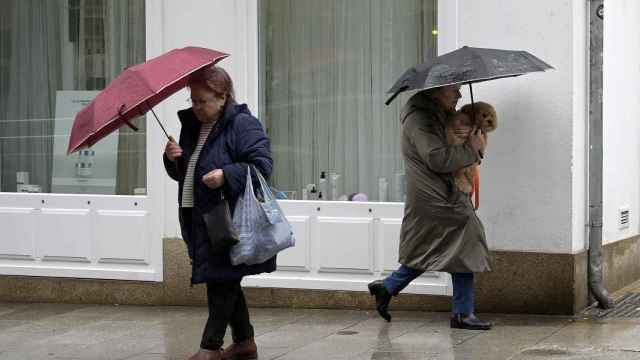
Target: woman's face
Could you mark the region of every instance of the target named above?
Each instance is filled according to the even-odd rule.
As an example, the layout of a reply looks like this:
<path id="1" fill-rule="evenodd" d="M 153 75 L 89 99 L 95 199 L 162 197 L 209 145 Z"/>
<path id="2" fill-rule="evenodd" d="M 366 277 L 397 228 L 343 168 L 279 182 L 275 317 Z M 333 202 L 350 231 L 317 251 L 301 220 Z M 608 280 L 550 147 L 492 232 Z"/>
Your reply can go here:
<path id="1" fill-rule="evenodd" d="M 214 92 L 210 90 L 206 87 L 200 84 L 194 84 L 190 87 L 191 93 L 191 99 L 193 111 L 200 122 L 210 122 L 216 120 L 220 115 L 226 100 L 226 95 L 219 96 Z"/>
<path id="2" fill-rule="evenodd" d="M 435 92 L 433 96 L 448 110 L 455 110 L 458 101 L 461 97 L 460 89 L 460 85 L 450 85 L 439 88 L 439 90 Z"/>

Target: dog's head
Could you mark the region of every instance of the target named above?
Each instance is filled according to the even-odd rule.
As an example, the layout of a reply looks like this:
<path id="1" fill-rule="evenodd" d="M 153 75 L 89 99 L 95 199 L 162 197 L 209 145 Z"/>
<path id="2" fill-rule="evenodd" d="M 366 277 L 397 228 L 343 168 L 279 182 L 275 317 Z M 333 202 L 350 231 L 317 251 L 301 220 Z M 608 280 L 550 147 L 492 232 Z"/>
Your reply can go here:
<path id="1" fill-rule="evenodd" d="M 466 114 L 473 119 L 473 111 L 475 113 L 475 121 L 478 127 L 482 129 L 485 132 L 489 132 L 494 131 L 497 127 L 497 115 L 495 110 L 493 106 L 487 103 L 483 102 L 476 102 L 473 106 L 473 110 L 471 104 L 464 105 L 460 110 L 462 112 Z"/>

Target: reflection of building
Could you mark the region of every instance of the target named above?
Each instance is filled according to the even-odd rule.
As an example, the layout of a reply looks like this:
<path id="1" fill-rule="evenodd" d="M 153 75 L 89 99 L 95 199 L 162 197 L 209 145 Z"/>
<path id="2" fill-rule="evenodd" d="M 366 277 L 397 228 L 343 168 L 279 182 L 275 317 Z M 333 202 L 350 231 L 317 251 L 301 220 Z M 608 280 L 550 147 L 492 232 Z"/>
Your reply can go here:
<path id="1" fill-rule="evenodd" d="M 135 19 L 144 19 L 144 40 L 127 31 L 105 42 L 105 58 L 92 64 L 108 64 L 113 53 L 122 54 L 121 64 L 137 62 L 117 48 L 127 42 L 142 45 L 148 59 L 173 48 L 189 45 L 207 46 L 233 54 L 221 64 L 233 74 L 238 99 L 248 102 L 268 127 L 276 153 L 275 187 L 299 193 L 308 182 L 318 184 L 320 171 L 338 171 L 345 193 L 363 190 L 376 198 L 381 176 L 391 190 L 398 165 L 397 113 L 403 97 L 391 107 L 384 107 L 385 92 L 402 69 L 432 51 L 445 52 L 462 45 L 501 48 L 518 48 L 532 52 L 555 66 L 556 71 L 480 84 L 475 89 L 477 98 L 496 105 L 502 125 L 492 138 L 482 171 L 482 207 L 480 211 L 495 258 L 495 273 L 479 276 L 478 305 L 480 310 L 550 312 L 574 312 L 586 303 L 586 291 L 587 155 L 588 78 L 588 8 L 584 2 L 530 1 L 521 2 L 444 0 L 436 10 L 429 1 L 359 2 L 348 0 L 300 2 L 242 0 L 205 2 L 152 1 L 126 24 L 102 21 L 106 30 L 134 26 Z M 0 199 L 0 272 L 4 274 L 86 278 L 126 279 L 131 282 L 88 282 L 27 278 L 0 278 L 0 287 L 40 285 L 43 290 L 57 283 L 69 290 L 62 294 L 1 291 L 0 300 L 31 296 L 42 301 L 55 299 L 152 303 L 190 303 L 186 260 L 177 225 L 175 185 L 164 175 L 159 156 L 165 142 L 159 129 L 151 124 L 145 136 L 118 134 L 118 196 L 39 194 L 14 194 L 15 173 L 7 173 L 7 151 L 15 151 L 2 140 L 2 191 Z M 287 201 L 282 204 L 295 228 L 299 245 L 281 254 L 278 273 L 245 280 L 248 286 L 305 289 L 292 292 L 256 289 L 249 292 L 251 300 L 272 304 L 366 306 L 365 283 L 396 267 L 397 236 L 403 213 L 402 203 L 307 202 Z M 640 163 L 636 157 L 638 103 L 632 97 L 640 49 L 624 40 L 638 22 L 639 5 L 632 1 L 606 3 L 604 111 L 605 123 L 604 221 L 606 285 L 611 291 L 638 277 L 619 274 L 638 274 L 637 257 Z M 54 88 L 20 89 L 20 98 L 32 100 L 56 90 L 88 89 L 75 83 L 77 67 L 71 45 L 65 44 L 59 62 L 73 65 Z M 9 116 L 0 111 L 0 139 L 48 130 L 46 121 L 21 129 L 9 128 L 10 120 L 51 118 L 51 104 L 44 104 L 36 115 Z M 155 109 L 173 135 L 179 131 L 174 112 L 183 107 L 187 92 L 180 92 Z M 448 277 L 431 273 L 407 292 L 440 295 L 449 293 Z M 47 12 L 65 18 L 64 4 L 83 5 L 84 1 L 44 1 Z M 0 109 L 6 109 L 12 81 L 0 75 Z M 406 306 L 443 309 L 445 302 L 408 298 Z M 627 209 L 628 227 L 618 227 L 619 209 Z M 16 10 L 0 13 L 0 31 L 6 35 L 7 16 Z M 12 73 L 11 59 L 0 59 L 0 71 Z M 433 39 L 428 20 L 437 18 L 438 37 Z M 148 196 L 132 196 L 132 187 L 146 187 Z M 37 179 L 47 166 L 33 166 L 28 169 Z M 335 289 L 356 291 L 346 301 Z M 2 54 L 8 54 L 9 44 L 0 39 Z M 119 145 L 128 137 L 140 140 L 128 145 Z M 41 66 L 51 70 L 55 55 Z M 125 161 L 122 154 L 138 154 L 138 158 Z M 125 11 L 107 6 L 107 14 Z M 159 283 L 140 283 L 135 280 L 163 281 Z M 41 77 L 56 79 L 54 71 Z M 43 20 L 42 11 L 32 16 Z"/>

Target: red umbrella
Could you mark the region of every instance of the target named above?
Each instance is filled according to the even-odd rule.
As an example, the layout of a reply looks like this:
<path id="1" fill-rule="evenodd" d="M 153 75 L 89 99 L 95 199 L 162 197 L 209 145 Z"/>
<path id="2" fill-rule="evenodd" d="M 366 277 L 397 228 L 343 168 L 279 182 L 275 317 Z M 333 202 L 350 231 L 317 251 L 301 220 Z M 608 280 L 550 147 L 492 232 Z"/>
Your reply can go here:
<path id="1" fill-rule="evenodd" d="M 230 55 L 214 50 L 197 47 L 186 47 L 181 49 L 176 49 L 137 65 L 127 68 L 120 74 L 85 107 L 76 115 L 71 132 L 68 149 L 68 154 L 85 147 L 91 146 L 125 124 L 136 130 L 135 126 L 128 121 L 132 118 L 143 115 L 150 110 L 160 125 L 166 136 L 171 139 L 151 108 L 187 85 L 188 75 L 208 65 L 214 64 Z"/>

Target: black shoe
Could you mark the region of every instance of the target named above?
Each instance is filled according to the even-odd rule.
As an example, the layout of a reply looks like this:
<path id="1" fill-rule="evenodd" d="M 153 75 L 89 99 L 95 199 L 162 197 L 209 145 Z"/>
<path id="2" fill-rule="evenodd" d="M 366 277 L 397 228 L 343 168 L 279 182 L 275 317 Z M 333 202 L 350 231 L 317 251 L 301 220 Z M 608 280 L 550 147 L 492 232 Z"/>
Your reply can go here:
<path id="1" fill-rule="evenodd" d="M 380 316 L 388 322 L 390 322 L 392 318 L 388 311 L 388 307 L 392 297 L 390 293 L 386 289 L 383 284 L 382 280 L 377 280 L 368 284 L 368 288 L 371 295 L 375 296 L 376 304 L 376 309 Z"/>
<path id="2" fill-rule="evenodd" d="M 492 323 L 483 321 L 479 319 L 473 314 L 466 315 L 456 314 L 451 318 L 450 327 L 453 328 L 472 330 L 490 330 L 492 327 Z"/>

